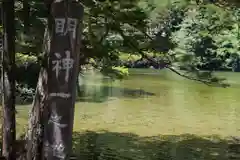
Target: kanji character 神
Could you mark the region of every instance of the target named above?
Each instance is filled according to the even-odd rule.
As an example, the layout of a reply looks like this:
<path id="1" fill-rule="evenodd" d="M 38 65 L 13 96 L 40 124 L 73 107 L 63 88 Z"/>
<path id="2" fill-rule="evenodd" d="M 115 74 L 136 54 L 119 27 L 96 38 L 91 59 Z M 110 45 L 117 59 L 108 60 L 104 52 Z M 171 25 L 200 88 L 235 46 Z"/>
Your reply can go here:
<path id="1" fill-rule="evenodd" d="M 70 59 L 71 54 L 70 56 L 70 51 L 65 51 L 66 57 L 66 58 L 61 59 L 60 60 L 61 56 L 59 53 L 55 53 L 55 55 L 57 58 L 57 60 L 53 60 L 52 62 L 53 66 L 53 71 L 55 71 L 56 77 L 57 78 L 58 78 L 60 70 L 64 70 L 66 71 L 65 76 L 65 82 L 68 82 L 69 78 L 70 71 L 73 67 L 74 61 L 71 57 Z"/>

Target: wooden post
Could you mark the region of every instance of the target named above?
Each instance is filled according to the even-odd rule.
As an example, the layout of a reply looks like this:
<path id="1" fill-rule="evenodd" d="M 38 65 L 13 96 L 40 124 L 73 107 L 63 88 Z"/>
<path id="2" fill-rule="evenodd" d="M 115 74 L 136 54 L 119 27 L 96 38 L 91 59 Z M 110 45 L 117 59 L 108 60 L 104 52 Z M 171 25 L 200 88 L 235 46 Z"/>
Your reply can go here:
<path id="1" fill-rule="evenodd" d="M 76 85 L 78 73 L 79 66 L 80 36 L 80 26 L 83 14 L 83 7 L 78 2 L 71 0 L 55 0 L 51 5 L 51 16 L 53 24 L 51 25 L 50 46 L 50 50 L 48 62 L 48 69 L 47 71 L 48 75 L 47 80 L 48 100 L 46 104 L 47 115 L 44 119 L 45 121 L 44 126 L 43 151 L 44 159 L 48 160 L 69 159 L 71 154 L 72 144 L 72 135 L 74 115 L 74 109 L 76 94 Z"/>
<path id="2" fill-rule="evenodd" d="M 15 70 L 15 33 L 14 10 L 14 0 L 5 0 L 2 2 L 3 10 L 3 31 L 4 37 L 3 44 L 2 64 L 2 102 L 3 110 L 2 139 L 2 154 L 6 159 L 7 160 L 13 160 L 16 158 L 15 153 L 14 145 L 16 138 L 16 131 L 15 108 L 15 76 L 16 76 L 14 72 Z"/>

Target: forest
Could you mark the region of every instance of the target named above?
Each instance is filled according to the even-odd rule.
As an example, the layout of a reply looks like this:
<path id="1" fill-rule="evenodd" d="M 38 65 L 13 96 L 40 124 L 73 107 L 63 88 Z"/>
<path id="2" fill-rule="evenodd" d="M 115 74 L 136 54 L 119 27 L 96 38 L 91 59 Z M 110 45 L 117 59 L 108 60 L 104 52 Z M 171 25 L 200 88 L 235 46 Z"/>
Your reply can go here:
<path id="1" fill-rule="evenodd" d="M 50 91 L 61 88 L 49 72 L 51 67 L 57 71 L 57 65 L 60 61 L 54 60 L 56 67 L 47 63 L 52 60 L 51 52 L 69 49 L 74 51 L 74 56 L 66 51 L 65 65 L 62 69 L 67 69 L 68 65 L 75 69 L 68 77 L 72 81 L 65 80 L 74 96 L 71 100 L 56 102 L 69 108 L 70 121 L 75 119 L 67 133 L 72 133 L 73 141 L 63 134 L 67 140 L 66 148 L 67 158 L 59 158 L 62 151 L 51 156 L 47 155 L 47 159 L 79 159 L 108 160 L 112 159 L 129 160 L 159 159 L 168 160 L 204 159 L 209 160 L 218 158 L 226 160 L 240 157 L 240 145 L 234 143 L 240 141 L 235 135 L 239 134 L 239 128 L 235 125 L 227 132 L 227 123 L 237 123 L 239 119 L 232 115 L 240 112 L 236 106 L 240 104 L 236 97 L 240 90 L 238 82 L 240 69 L 240 2 L 235 0 L 91 0 L 69 1 L 37 0 L 1 0 L 1 69 L 2 133 L 2 157 L 8 160 L 23 159 L 43 159 L 45 152 L 42 137 L 46 136 L 45 130 L 57 138 L 58 132 L 50 133 L 46 122 L 53 110 L 44 109 L 50 107 Z M 53 34 L 52 28 L 57 25 L 56 16 L 65 16 L 72 13 L 80 20 L 76 39 L 62 39 Z M 190 130 L 185 125 L 185 131 L 181 131 L 181 126 L 177 125 L 177 115 L 172 115 L 175 111 L 181 116 L 191 119 L 201 127 Z M 144 114 L 131 106 L 138 106 L 143 109 L 148 106 L 149 102 L 149 109 Z M 207 108 L 206 114 L 210 117 L 205 117 L 202 110 L 198 113 L 197 109 L 202 107 Z M 65 11 L 65 8 L 76 4 L 79 8 Z M 63 10 L 59 9 L 55 3 L 65 3 Z M 160 128 L 148 132 L 146 126 Z M 197 100 L 183 100 L 193 97 L 196 93 Z M 180 118 L 179 123 L 192 123 L 184 120 Z M 206 121 L 211 121 L 211 116 L 214 124 L 208 125 Z M 61 58 L 61 53 L 54 53 L 57 58 Z M 230 136 L 232 141 L 221 137 Z M 192 105 L 195 110 L 185 108 Z M 145 118 L 139 117 L 133 113 L 138 113 Z M 226 120 L 221 119 L 221 114 L 224 114 Z M 162 110 L 155 106 L 167 107 Z M 70 17 L 69 24 L 75 22 Z M 102 119 L 95 115 L 103 115 Z M 143 118 L 144 124 L 139 123 Z M 196 111 L 196 115 L 189 114 Z M 128 118 L 122 120 L 120 116 Z M 151 76 L 157 74 L 158 78 Z M 26 127 L 32 128 L 30 132 Z M 169 129 L 166 125 L 173 126 Z M 217 100 L 214 104 L 214 96 Z M 50 45 L 48 51 L 48 40 Z M 218 117 L 213 117 L 218 113 Z M 134 116 L 129 118 L 129 114 Z M 68 154 L 73 150 L 73 154 Z M 55 15 L 55 21 L 52 20 Z M 225 106 L 234 106 L 229 108 Z"/>

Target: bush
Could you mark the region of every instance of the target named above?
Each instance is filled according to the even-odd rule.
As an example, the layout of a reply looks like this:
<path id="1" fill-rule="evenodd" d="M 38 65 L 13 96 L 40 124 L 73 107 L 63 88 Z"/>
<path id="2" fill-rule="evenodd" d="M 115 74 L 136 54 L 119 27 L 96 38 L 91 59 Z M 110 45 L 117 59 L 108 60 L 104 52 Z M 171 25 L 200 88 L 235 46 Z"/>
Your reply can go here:
<path id="1" fill-rule="evenodd" d="M 130 75 L 129 74 L 128 68 L 124 67 L 118 67 L 120 66 L 116 67 L 112 67 L 112 69 L 116 71 L 118 73 L 118 77 L 121 79 Z"/>
<path id="2" fill-rule="evenodd" d="M 17 83 L 27 87 L 27 88 L 31 88 L 35 89 L 36 87 L 37 82 L 39 73 L 41 67 L 38 63 L 37 61 L 37 57 L 29 55 L 25 55 L 21 53 L 17 53 L 16 56 L 16 79 Z"/>
<path id="3" fill-rule="evenodd" d="M 31 103 L 33 99 L 35 92 L 35 90 L 31 88 L 29 88 L 25 85 L 26 86 L 18 84 L 16 86 L 16 103 L 20 104 Z"/>

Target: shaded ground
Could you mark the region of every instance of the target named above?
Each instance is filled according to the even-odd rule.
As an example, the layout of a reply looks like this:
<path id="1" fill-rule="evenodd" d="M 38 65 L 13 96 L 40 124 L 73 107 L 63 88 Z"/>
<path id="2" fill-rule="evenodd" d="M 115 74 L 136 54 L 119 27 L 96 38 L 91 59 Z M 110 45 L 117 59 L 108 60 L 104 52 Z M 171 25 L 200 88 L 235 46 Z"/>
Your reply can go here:
<path id="1" fill-rule="evenodd" d="M 136 135 L 129 133 L 120 133 L 103 131 L 98 133 L 89 131 L 82 133 L 74 133 L 74 152 L 78 159 L 85 160 L 225 160 L 240 159 L 240 154 L 238 155 L 236 146 L 230 145 L 231 141 L 226 139 L 222 139 L 216 136 L 201 137 L 194 135 L 187 134 L 179 135 L 171 135 L 151 137 L 140 137 Z M 231 157 L 231 155 L 238 156 L 238 158 Z"/>

